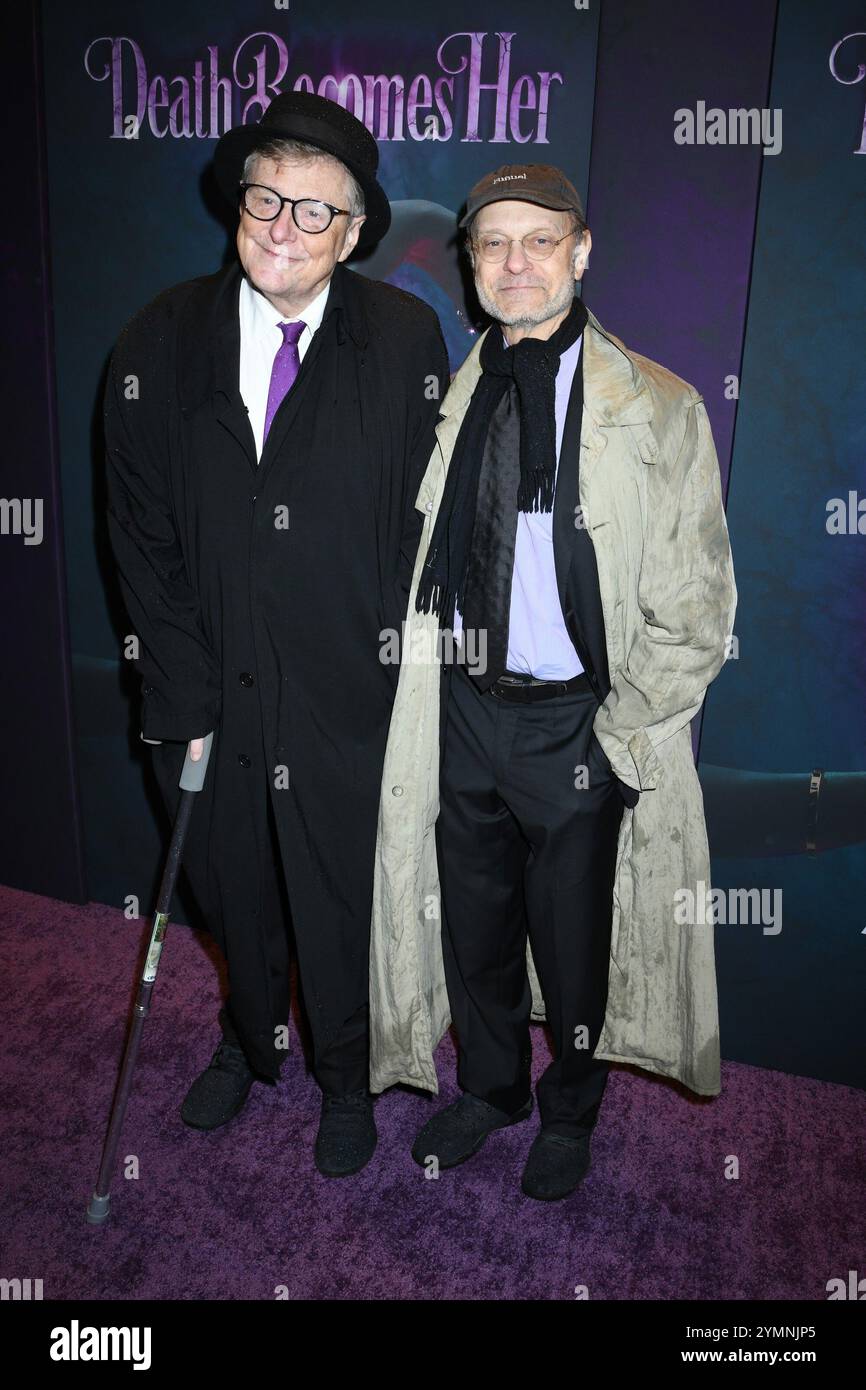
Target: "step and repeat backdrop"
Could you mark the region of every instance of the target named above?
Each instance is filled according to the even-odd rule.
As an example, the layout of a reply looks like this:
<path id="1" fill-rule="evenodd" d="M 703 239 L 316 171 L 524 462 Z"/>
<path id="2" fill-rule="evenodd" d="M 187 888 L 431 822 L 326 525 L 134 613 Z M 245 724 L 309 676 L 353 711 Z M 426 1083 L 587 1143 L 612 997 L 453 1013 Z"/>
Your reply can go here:
<path id="1" fill-rule="evenodd" d="M 693 729 L 713 855 L 713 883 L 699 909 L 716 921 L 723 1057 L 858 1085 L 866 1084 L 860 1012 L 866 973 L 866 394 L 863 377 L 866 336 L 866 19 L 861 5 L 837 0 L 737 0 L 724 6 L 701 2 L 446 0 L 426 9 L 383 0 L 360 7 L 345 0 L 260 3 L 80 0 L 75 6 L 44 5 L 42 27 L 57 394 L 76 745 L 89 897 L 122 907 L 132 894 L 150 911 L 166 831 L 138 725 L 138 680 L 124 656 L 128 628 L 107 545 L 100 423 L 105 366 L 118 332 L 135 311 L 171 284 L 216 270 L 234 255 L 234 215 L 217 190 L 210 167 L 216 139 L 230 126 L 258 120 L 276 93 L 301 89 L 333 98 L 362 119 L 379 140 L 381 181 L 393 205 L 393 226 L 383 243 L 352 269 L 420 295 L 438 312 L 454 371 L 482 326 L 458 259 L 455 217 L 474 181 L 502 163 L 544 162 L 563 167 L 583 197 L 594 243 L 582 295 L 605 328 L 698 387 L 709 410 L 725 491 L 740 604 L 726 662 Z"/>

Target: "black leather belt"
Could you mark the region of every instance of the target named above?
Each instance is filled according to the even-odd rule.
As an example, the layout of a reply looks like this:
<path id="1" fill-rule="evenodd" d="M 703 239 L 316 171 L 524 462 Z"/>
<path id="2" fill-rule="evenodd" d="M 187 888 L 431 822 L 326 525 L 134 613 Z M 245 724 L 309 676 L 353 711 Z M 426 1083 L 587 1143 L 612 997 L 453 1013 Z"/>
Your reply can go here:
<path id="1" fill-rule="evenodd" d="M 581 673 L 565 681 L 546 680 L 532 677 L 521 673 L 504 672 L 489 688 L 487 693 L 495 698 L 516 703 L 528 703 L 551 698 L 578 691 L 589 692 L 592 688 L 589 678 L 585 673 Z"/>

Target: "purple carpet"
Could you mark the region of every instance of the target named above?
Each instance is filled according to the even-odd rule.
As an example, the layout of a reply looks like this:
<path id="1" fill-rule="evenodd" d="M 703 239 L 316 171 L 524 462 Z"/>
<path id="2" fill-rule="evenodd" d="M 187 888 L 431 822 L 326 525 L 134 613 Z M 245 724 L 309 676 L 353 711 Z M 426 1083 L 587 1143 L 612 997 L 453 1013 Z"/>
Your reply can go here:
<path id="1" fill-rule="evenodd" d="M 95 1180 L 146 928 L 97 903 L 81 908 L 10 889 L 0 889 L 2 929 L 2 1277 L 42 1279 L 44 1299 L 272 1299 L 281 1285 L 292 1299 L 572 1299 L 581 1284 L 592 1299 L 826 1299 L 826 1281 L 866 1267 L 866 1095 L 858 1090 L 733 1063 L 724 1064 L 722 1096 L 707 1101 L 633 1068 L 613 1067 L 593 1142 L 593 1167 L 580 1189 L 563 1203 L 540 1204 L 521 1196 L 518 1177 L 538 1119 L 494 1136 L 471 1162 L 429 1181 L 409 1157 L 411 1139 L 433 1108 L 456 1095 L 453 1042 L 448 1037 L 439 1049 L 440 1101 L 402 1089 L 385 1094 L 376 1107 L 380 1146 L 363 1174 L 333 1182 L 319 1176 L 311 1161 L 320 1097 L 294 1031 L 280 1086 L 255 1085 L 244 1111 L 225 1129 L 204 1135 L 185 1128 L 177 1113 L 189 1083 L 207 1062 L 216 1043 L 220 980 L 207 939 L 182 926 L 170 927 L 122 1139 L 121 1158 L 136 1156 L 139 1177 L 113 1180 L 113 1215 L 103 1228 L 88 1227 L 83 1213 Z M 543 1029 L 535 1029 L 536 1077 L 549 1058 Z M 732 1155 L 740 1162 L 737 1181 L 724 1176 Z"/>

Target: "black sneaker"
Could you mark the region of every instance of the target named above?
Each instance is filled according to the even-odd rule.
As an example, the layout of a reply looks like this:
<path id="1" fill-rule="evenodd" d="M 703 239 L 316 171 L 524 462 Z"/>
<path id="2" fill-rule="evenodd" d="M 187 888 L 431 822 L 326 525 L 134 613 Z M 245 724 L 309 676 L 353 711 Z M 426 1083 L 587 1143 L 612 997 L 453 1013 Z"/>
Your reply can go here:
<path id="1" fill-rule="evenodd" d="M 208 1066 L 193 1082 L 181 1107 L 181 1118 L 188 1126 L 201 1130 L 212 1130 L 225 1124 L 239 1112 L 245 1103 L 255 1077 L 247 1062 L 244 1051 L 223 1037 Z"/>
<path id="2" fill-rule="evenodd" d="M 534 1140 L 522 1175 L 521 1188 L 525 1195 L 541 1201 L 559 1200 L 574 1191 L 584 1178 L 590 1167 L 590 1137 L 567 1138 L 541 1129 Z"/>
<path id="3" fill-rule="evenodd" d="M 315 1164 L 320 1173 L 331 1178 L 352 1175 L 365 1167 L 374 1153 L 378 1139 L 373 1110 L 373 1099 L 369 1092 L 363 1090 L 340 1096 L 323 1095 L 320 1120 L 314 1151 Z"/>
<path id="4" fill-rule="evenodd" d="M 453 1167 L 465 1161 L 478 1151 L 493 1131 L 513 1125 L 527 1119 L 532 1112 L 533 1102 L 531 1097 L 518 1111 L 511 1115 L 468 1093 L 464 1093 L 460 1098 L 433 1116 L 421 1129 L 412 1148 L 412 1156 L 419 1165 L 426 1167 L 430 1159 L 436 1157 L 440 1168 Z"/>

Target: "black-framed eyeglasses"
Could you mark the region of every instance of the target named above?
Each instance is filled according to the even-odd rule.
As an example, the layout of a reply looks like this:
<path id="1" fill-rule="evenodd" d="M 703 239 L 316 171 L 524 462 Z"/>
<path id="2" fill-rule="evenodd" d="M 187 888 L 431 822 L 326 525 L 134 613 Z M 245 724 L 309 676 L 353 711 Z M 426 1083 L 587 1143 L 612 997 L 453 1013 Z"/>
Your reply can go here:
<path id="1" fill-rule="evenodd" d="M 326 231 L 336 215 L 352 216 L 351 211 L 341 209 L 321 200 L 309 198 L 293 199 L 285 197 L 267 186 L 242 182 L 240 186 L 243 208 L 257 220 L 273 221 L 279 217 L 285 204 L 290 205 L 294 223 L 299 229 L 309 233 L 317 234 Z"/>

